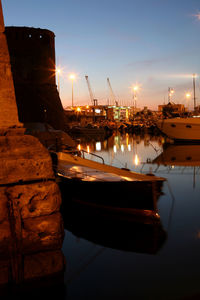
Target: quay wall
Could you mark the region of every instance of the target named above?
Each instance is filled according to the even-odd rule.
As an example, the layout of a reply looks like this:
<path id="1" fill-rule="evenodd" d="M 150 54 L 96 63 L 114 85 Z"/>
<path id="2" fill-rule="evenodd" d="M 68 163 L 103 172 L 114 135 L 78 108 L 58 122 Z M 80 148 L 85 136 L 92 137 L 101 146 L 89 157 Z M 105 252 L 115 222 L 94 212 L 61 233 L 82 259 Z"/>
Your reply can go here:
<path id="1" fill-rule="evenodd" d="M 58 186 L 55 181 L 51 158 L 46 148 L 34 137 L 29 135 L 25 135 L 23 125 L 19 122 L 13 80 L 13 66 L 11 70 L 10 57 L 5 32 L 1 0 L 0 1 L 0 107 L 1 105 L 0 114 L 0 284 L 1 296 L 3 286 L 10 291 L 15 291 L 16 283 L 20 286 L 26 282 L 38 280 L 59 274 L 63 277 L 64 259 L 61 249 L 64 235 L 63 223 L 61 215 L 59 211 L 61 203 L 61 195 Z M 10 50 L 16 51 L 19 43 L 15 42 Z M 15 74 L 15 82 L 18 82 L 18 76 Z M 12 298 L 16 297 L 16 293 L 14 293 Z M 2 297 L 7 299 L 7 295 Z M 29 101 L 30 97 L 25 100 Z M 18 93 L 18 100 L 20 96 Z"/>

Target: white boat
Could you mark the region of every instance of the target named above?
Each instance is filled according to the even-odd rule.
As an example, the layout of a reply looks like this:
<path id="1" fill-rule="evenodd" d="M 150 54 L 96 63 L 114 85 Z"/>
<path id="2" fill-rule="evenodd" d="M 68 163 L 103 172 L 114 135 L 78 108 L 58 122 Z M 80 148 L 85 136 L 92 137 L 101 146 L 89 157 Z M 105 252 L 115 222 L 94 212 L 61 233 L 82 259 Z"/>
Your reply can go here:
<path id="1" fill-rule="evenodd" d="M 188 118 L 180 118 L 164 119 L 157 122 L 157 126 L 166 136 L 175 141 L 180 142 L 199 142 L 200 144 L 200 118 L 198 117 L 192 117 Z"/>

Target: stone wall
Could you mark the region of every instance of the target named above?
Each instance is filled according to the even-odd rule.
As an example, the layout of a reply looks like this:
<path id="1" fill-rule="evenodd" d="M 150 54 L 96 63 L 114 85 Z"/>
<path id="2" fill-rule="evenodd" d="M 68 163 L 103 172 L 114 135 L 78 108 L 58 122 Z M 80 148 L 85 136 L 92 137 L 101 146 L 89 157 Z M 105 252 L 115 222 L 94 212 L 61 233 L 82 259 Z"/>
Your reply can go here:
<path id="1" fill-rule="evenodd" d="M 34 280 L 59 273 L 63 273 L 64 267 L 64 258 L 61 250 L 64 233 L 62 218 L 59 211 L 61 203 L 61 197 L 59 189 L 56 183 L 53 171 L 51 158 L 45 147 L 41 144 L 37 138 L 27 135 L 23 135 L 25 130 L 19 121 L 16 103 L 15 94 L 8 50 L 6 39 L 4 32 L 4 24 L 1 1 L 0 2 L 0 108 L 0 214 L 0 285 L 25 283 L 27 281 Z"/>
<path id="2" fill-rule="evenodd" d="M 61 250 L 64 234 L 63 221 L 60 213 L 61 197 L 58 186 L 55 182 L 51 159 L 48 152 L 35 137 L 31 136 L 20 135 L 16 136 L 0 136 L 0 148 L 1 164 L 0 181 L 0 266 L 0 284 L 5 284 L 9 282 L 20 283 L 32 278 L 36 279 L 40 275 L 46 276 L 49 272 L 50 274 L 64 271 L 64 258 Z M 51 266 L 55 259 L 59 260 L 54 269 Z M 38 265 L 38 258 L 43 257 L 46 258 Z M 28 269 L 31 265 L 34 269 Z M 44 255 L 47 251 L 47 256 Z"/>
<path id="3" fill-rule="evenodd" d="M 3 16 L 1 2 L 0 5 L 0 107 L 1 111 L 0 118 L 0 128 L 5 127 L 20 126 L 18 119 L 18 115 L 14 92 L 12 75 L 10 65 L 10 60 L 6 39 L 4 32 L 5 29 L 4 26 Z"/>

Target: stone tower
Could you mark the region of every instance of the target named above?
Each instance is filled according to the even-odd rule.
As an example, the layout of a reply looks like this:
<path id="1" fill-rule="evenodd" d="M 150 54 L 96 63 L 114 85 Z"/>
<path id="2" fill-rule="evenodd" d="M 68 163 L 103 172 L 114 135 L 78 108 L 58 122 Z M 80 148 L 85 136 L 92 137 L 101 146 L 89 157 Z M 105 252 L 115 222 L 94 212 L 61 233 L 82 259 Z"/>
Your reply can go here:
<path id="1" fill-rule="evenodd" d="M 13 127 L 17 127 L 21 125 L 20 124 L 18 118 L 18 113 L 16 103 L 13 81 L 11 70 L 10 60 L 7 43 L 6 40 L 4 23 L 3 16 L 2 5 L 0 0 L 0 129 L 5 128 Z"/>
<path id="2" fill-rule="evenodd" d="M 55 58 L 55 35 L 51 30 L 29 27 L 18 27 L 13 26 L 9 27 L 5 27 L 5 33 L 7 40 L 8 48 L 10 56 L 11 67 L 15 89 L 16 99 L 19 115 L 19 121 L 25 123 L 38 122 L 47 123 L 56 129 L 64 130 L 64 112 L 63 108 L 56 85 Z"/>

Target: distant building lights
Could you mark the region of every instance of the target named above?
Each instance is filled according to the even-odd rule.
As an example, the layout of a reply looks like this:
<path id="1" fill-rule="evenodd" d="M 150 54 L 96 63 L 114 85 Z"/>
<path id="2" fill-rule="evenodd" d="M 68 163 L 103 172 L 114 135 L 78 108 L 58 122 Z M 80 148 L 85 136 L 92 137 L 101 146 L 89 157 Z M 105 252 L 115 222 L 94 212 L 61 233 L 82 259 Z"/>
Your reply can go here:
<path id="1" fill-rule="evenodd" d="M 101 142 L 96 142 L 96 151 L 101 151 Z"/>
<path id="2" fill-rule="evenodd" d="M 139 159 L 137 154 L 136 154 L 134 159 L 134 163 L 137 167 L 139 164 Z"/>

